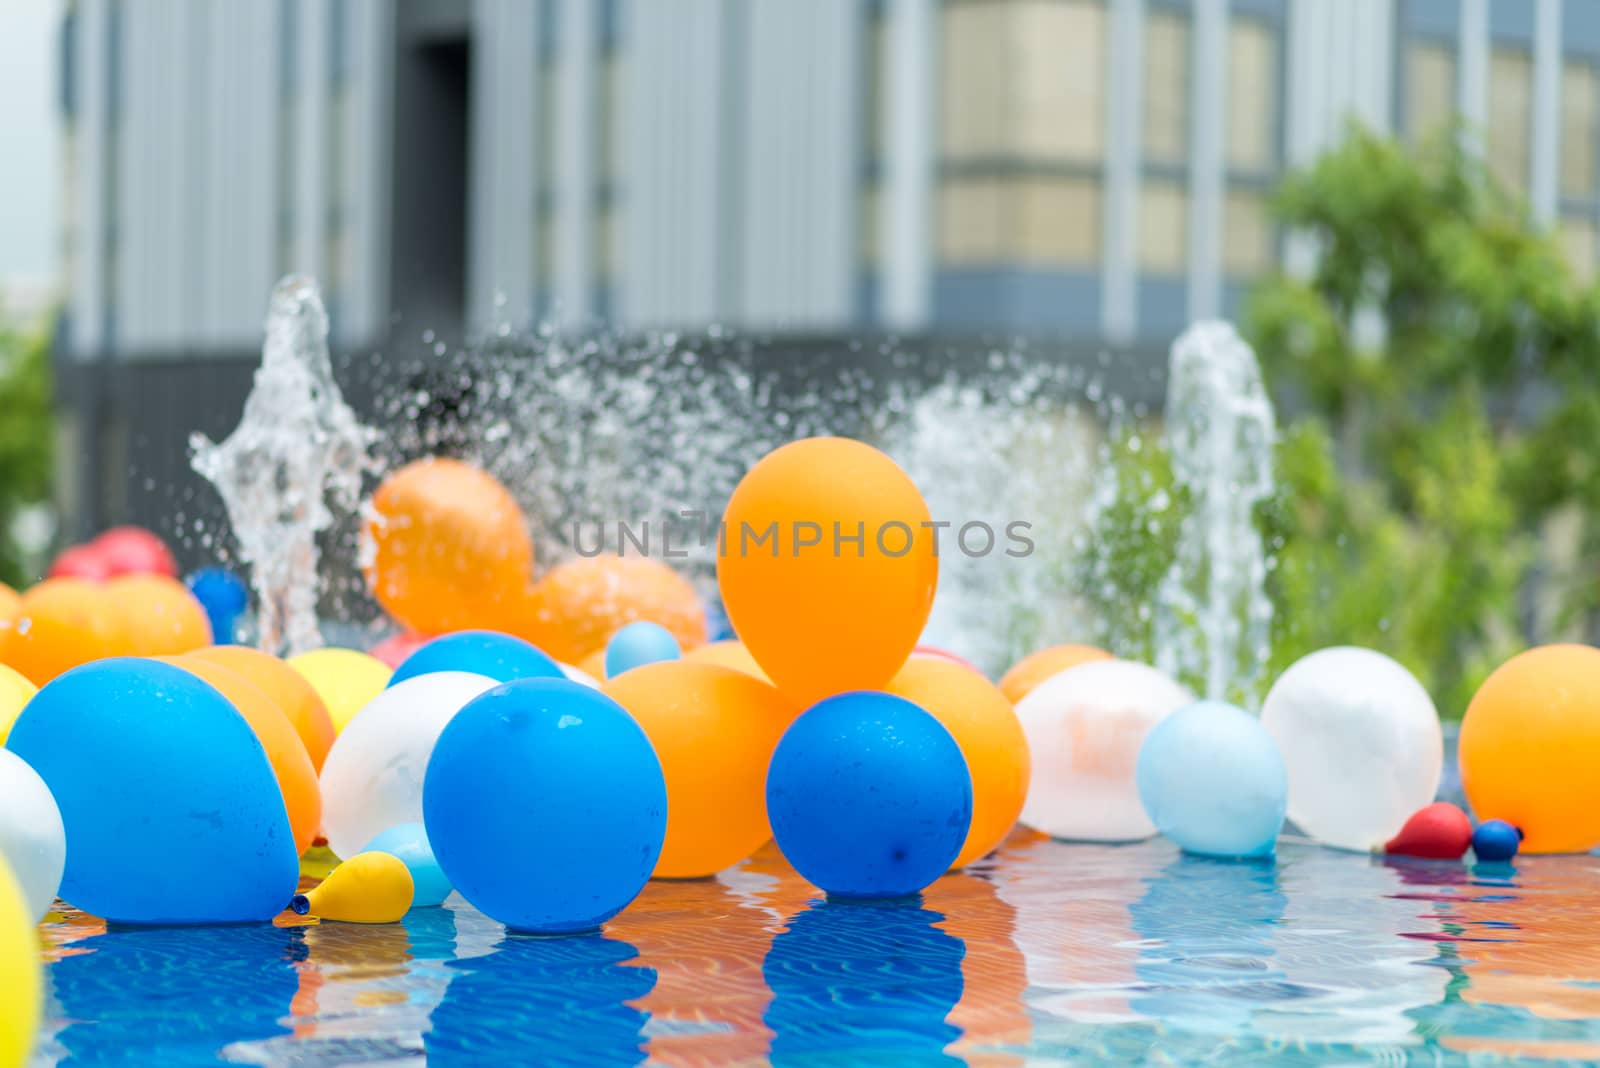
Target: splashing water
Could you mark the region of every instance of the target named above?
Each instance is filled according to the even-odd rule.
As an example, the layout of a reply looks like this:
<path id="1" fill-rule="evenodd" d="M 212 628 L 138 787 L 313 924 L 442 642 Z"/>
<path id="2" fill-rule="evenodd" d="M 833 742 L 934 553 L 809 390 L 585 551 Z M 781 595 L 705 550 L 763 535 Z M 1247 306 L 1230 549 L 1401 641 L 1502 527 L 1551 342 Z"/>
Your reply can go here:
<path id="1" fill-rule="evenodd" d="M 292 654 L 322 645 L 317 616 L 319 590 L 317 535 L 335 522 L 328 501 L 347 512 L 358 504 L 363 475 L 373 468 L 370 451 L 377 435 L 358 421 L 334 381 L 327 344 L 328 320 L 319 292 L 311 279 L 291 275 L 278 282 L 271 297 L 263 355 L 239 425 L 223 442 L 214 443 L 198 432 L 191 436 L 192 468 L 214 486 L 222 499 L 259 601 L 259 646 L 269 652 Z"/>
<path id="2" fill-rule="evenodd" d="M 1273 493 L 1274 412 L 1254 353 L 1227 322 L 1196 323 L 1176 340 L 1171 351 L 1165 434 L 1177 483 L 1188 490 L 1192 507 L 1180 525 L 1176 558 L 1161 584 L 1155 607 L 1154 633 L 1157 665 L 1178 678 L 1202 679 L 1206 698 L 1255 700 L 1269 658 L 1272 605 L 1265 592 L 1266 554 L 1252 515 L 1256 505 Z"/>

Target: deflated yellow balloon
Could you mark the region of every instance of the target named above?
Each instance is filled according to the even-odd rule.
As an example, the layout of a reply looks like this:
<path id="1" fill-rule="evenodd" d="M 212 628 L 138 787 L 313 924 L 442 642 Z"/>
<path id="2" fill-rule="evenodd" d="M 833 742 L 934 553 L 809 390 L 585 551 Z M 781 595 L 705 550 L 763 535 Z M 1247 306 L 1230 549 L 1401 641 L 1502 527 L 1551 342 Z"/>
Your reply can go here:
<path id="1" fill-rule="evenodd" d="M 414 883 L 408 867 L 392 854 L 374 851 L 357 854 L 335 868 L 324 881 L 306 894 L 298 895 L 291 901 L 291 910 L 301 915 L 309 914 L 323 920 L 373 924 L 390 923 L 400 920 L 411 907 L 414 896 Z"/>
<path id="2" fill-rule="evenodd" d="M 41 1003 L 41 970 L 38 937 L 28 909 L 12 874 L 4 861 L 0 858 L 0 1068 L 17 1068 L 27 1061 L 33 1047 Z"/>
<path id="3" fill-rule="evenodd" d="M 25 706 L 37 692 L 38 688 L 28 679 L 19 672 L 0 663 L 0 745 L 4 745 L 12 725 Z"/>
<path id="4" fill-rule="evenodd" d="M 318 693 L 326 707 L 336 732 L 342 732 L 345 726 L 364 706 L 385 689 L 392 674 L 392 669 L 372 656 L 355 650 L 329 647 L 300 654 L 289 658 L 287 662 L 305 678 Z"/>

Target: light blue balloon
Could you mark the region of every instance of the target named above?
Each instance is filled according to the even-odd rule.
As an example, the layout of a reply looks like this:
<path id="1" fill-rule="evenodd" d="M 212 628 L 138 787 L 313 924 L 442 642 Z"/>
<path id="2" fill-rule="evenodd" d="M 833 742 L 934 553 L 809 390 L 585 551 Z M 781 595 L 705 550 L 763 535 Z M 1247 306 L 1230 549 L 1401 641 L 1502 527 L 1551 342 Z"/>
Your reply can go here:
<path id="1" fill-rule="evenodd" d="M 479 911 L 515 930 L 541 934 L 592 932 L 631 902 L 647 882 L 659 856 L 666 828 L 667 796 L 661 765 L 646 734 L 619 703 L 597 690 L 563 679 L 526 679 L 503 684 L 470 701 L 450 721 L 438 738 L 425 773 L 422 798 L 426 832 L 442 870 L 459 893 Z"/>
<path id="2" fill-rule="evenodd" d="M 1136 765 L 1136 784 L 1144 809 L 1159 831 L 1189 853 L 1219 857 L 1258 857 L 1272 854 L 1285 816 L 1288 786 L 1284 762 L 1274 740 L 1254 716 L 1223 702 L 1200 701 L 1178 710 L 1152 728 L 1141 748 Z"/>
<path id="3" fill-rule="evenodd" d="M 443 671 L 460 671 L 482 675 L 500 682 L 539 677 L 560 678 L 564 676 L 558 664 L 533 644 L 511 635 L 489 630 L 467 630 L 440 636 L 417 648 L 393 672 L 388 687 L 424 674 Z"/>
<path id="4" fill-rule="evenodd" d="M 374 851 L 388 853 L 400 859 L 410 871 L 414 886 L 413 907 L 430 907 L 440 905 L 451 892 L 452 886 L 436 860 L 423 825 L 418 823 L 405 823 L 395 825 L 380 833 L 364 846 L 362 852 Z"/>
<path id="5" fill-rule="evenodd" d="M 6 745 L 38 771 L 59 804 L 68 846 L 60 897 L 81 910 L 109 921 L 137 924 L 211 924 L 269 920 L 285 907 L 296 890 L 300 870 L 283 797 L 265 752 L 249 724 L 216 689 L 178 667 L 148 659 L 112 658 L 77 667 L 47 684 L 26 706 L 13 727 Z"/>
<path id="6" fill-rule="evenodd" d="M 653 622 L 639 621 L 624 626 L 613 635 L 606 648 L 605 667 L 607 677 L 614 677 L 632 668 L 655 662 L 680 659 L 681 651 L 677 638 L 664 627 Z"/>

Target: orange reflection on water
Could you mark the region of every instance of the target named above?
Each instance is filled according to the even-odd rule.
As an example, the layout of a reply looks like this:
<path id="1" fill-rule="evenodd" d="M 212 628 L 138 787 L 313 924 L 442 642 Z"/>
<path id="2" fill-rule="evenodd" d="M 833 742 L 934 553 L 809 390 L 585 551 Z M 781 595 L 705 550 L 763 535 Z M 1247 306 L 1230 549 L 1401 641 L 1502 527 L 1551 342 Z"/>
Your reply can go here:
<path id="1" fill-rule="evenodd" d="M 1025 1058 L 994 1048 L 1004 1046 L 1022 1047 L 1031 1039 L 1032 1029 L 1024 998 L 1028 985 L 1026 962 L 1015 941 L 1017 911 L 999 896 L 989 876 L 991 860 L 974 863 L 971 871 L 951 873 L 935 882 L 923 895 L 925 907 L 946 917 L 937 926 L 965 944 L 961 968 L 963 985 L 961 998 L 947 1019 L 964 1033 L 950 1049 L 976 1068 L 1022 1066 Z"/>

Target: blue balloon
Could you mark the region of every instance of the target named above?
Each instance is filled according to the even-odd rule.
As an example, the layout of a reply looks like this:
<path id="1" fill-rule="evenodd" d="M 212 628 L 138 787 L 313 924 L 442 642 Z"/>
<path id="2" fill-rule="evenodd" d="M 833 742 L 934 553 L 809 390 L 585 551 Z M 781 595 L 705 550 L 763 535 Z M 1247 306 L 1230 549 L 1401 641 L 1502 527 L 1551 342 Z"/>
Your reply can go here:
<path id="1" fill-rule="evenodd" d="M 1507 861 L 1517 856 L 1523 835 L 1517 827 L 1503 820 L 1492 819 L 1481 822 L 1472 834 L 1472 847 L 1477 860 L 1487 862 Z"/>
<path id="2" fill-rule="evenodd" d="M 249 592 L 244 580 L 226 568 L 211 567 L 200 570 L 189 576 L 187 586 L 206 612 L 216 644 L 233 644 L 236 640 L 238 618 L 245 612 L 249 603 Z"/>
<path id="3" fill-rule="evenodd" d="M 564 678 L 557 663 L 531 643 L 511 635 L 485 630 L 468 630 L 440 636 L 417 648 L 397 668 L 388 683 L 391 687 L 410 678 L 439 671 L 460 671 L 478 674 L 502 682 L 528 678 Z"/>
<path id="4" fill-rule="evenodd" d="M 526 679 L 506 683 L 472 700 L 451 719 L 436 743 L 423 782 L 423 810 L 427 834 L 445 876 L 471 905 L 514 930 L 545 934 L 593 931 L 627 905 L 645 885 L 658 859 L 665 834 L 667 800 L 662 768 L 646 735 L 620 704 L 596 690 L 562 679 Z"/>
<path id="5" fill-rule="evenodd" d="M 852 692 L 825 699 L 801 715 L 782 736 L 769 767 L 765 794 L 774 838 L 781 852 L 806 880 L 837 897 L 886 898 L 916 894 L 946 871 L 959 853 L 971 823 L 972 784 L 965 758 L 949 732 L 929 713 L 904 698 L 877 692 Z"/>
<path id="6" fill-rule="evenodd" d="M 681 649 L 675 636 L 662 625 L 640 620 L 620 628 L 608 642 L 605 654 L 605 668 L 607 677 L 614 677 L 632 668 L 655 662 L 680 659 Z"/>
<path id="7" fill-rule="evenodd" d="M 404 862 L 412 877 L 414 886 L 413 907 L 428 907 L 440 905 L 453 889 L 440 867 L 428 840 L 425 827 L 418 823 L 403 823 L 391 827 L 377 835 L 363 847 L 362 852 L 375 851 L 389 853 Z"/>
<path id="8" fill-rule="evenodd" d="M 81 910 L 109 921 L 139 924 L 205 924 L 269 920 L 285 908 L 296 889 L 300 870 L 283 797 L 267 756 L 248 723 L 216 689 L 178 667 L 147 659 L 113 658 L 75 668 L 49 683 L 29 702 L 14 725 L 7 744 L 42 776 L 59 805 L 69 844 L 60 896 Z"/>
<path id="9" fill-rule="evenodd" d="M 1214 857 L 1258 857 L 1272 854 L 1285 816 L 1288 786 L 1284 762 L 1273 738 L 1254 716 L 1225 703 L 1199 700 L 1163 719 L 1149 732 L 1139 752 L 1135 772 L 1138 793 L 1147 815 L 1158 830 L 1187 852 Z"/>

